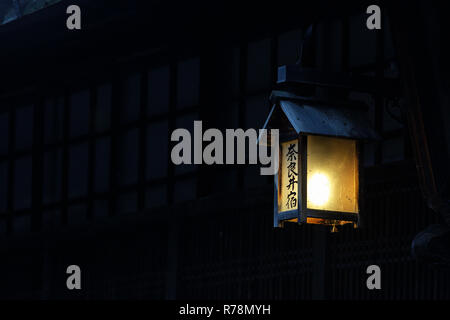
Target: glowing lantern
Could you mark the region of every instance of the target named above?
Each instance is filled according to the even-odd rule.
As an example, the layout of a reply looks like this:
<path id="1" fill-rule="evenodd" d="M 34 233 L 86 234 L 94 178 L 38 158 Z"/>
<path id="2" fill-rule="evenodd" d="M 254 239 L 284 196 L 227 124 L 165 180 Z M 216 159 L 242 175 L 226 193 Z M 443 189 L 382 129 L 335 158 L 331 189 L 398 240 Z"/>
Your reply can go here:
<path id="1" fill-rule="evenodd" d="M 360 222 L 360 170 L 362 141 L 378 138 L 364 115 L 364 109 L 352 107 L 332 107 L 306 99 L 281 92 L 272 92 L 272 99 L 274 105 L 264 127 L 268 129 L 279 129 L 280 140 L 279 144 L 280 148 L 278 173 L 275 177 L 274 212 L 274 227 L 282 226 L 285 221 L 305 223 L 332 225 L 335 232 L 336 226 L 351 223 L 356 227 Z"/>

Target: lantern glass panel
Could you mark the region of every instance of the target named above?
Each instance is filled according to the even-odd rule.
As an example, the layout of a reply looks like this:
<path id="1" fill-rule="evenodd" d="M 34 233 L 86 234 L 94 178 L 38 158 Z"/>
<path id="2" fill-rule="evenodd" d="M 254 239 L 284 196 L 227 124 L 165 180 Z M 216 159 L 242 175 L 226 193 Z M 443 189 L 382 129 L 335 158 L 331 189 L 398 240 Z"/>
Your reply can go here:
<path id="1" fill-rule="evenodd" d="M 279 212 L 289 211 L 298 209 L 298 201 L 299 165 L 299 148 L 298 139 L 293 140 L 281 143 L 281 166 L 278 193 L 278 204 Z"/>
<path id="2" fill-rule="evenodd" d="M 358 213 L 358 159 L 357 155 L 356 142 L 353 140 L 321 136 L 307 136 L 307 208 L 311 209 L 343 212 Z"/>

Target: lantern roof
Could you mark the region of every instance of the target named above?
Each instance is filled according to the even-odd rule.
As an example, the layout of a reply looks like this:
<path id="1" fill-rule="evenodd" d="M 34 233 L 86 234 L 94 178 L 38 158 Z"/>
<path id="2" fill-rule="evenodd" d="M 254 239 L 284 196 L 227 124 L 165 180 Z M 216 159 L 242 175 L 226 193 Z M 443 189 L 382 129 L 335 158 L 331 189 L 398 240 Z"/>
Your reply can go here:
<path id="1" fill-rule="evenodd" d="M 264 125 L 263 129 L 280 129 L 280 135 L 283 135 L 283 131 L 298 135 L 306 135 L 310 134 L 349 138 L 360 140 L 375 140 L 379 139 L 379 135 L 372 129 L 372 125 L 366 116 L 364 108 L 358 108 L 352 105 L 344 106 L 321 102 L 317 103 L 309 99 L 304 100 L 285 96 L 286 97 L 279 97 L 274 104 Z"/>

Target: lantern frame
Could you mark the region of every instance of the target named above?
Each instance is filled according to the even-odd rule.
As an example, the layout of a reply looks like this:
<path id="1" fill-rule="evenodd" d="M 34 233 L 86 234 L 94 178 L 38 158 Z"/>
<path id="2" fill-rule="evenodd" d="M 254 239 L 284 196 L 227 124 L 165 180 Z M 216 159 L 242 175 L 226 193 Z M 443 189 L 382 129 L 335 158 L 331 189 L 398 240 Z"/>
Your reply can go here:
<path id="1" fill-rule="evenodd" d="M 357 196 L 358 212 L 353 213 L 348 212 L 314 209 L 307 207 L 307 180 L 308 176 L 307 169 L 307 138 L 310 134 L 301 134 L 297 136 L 285 136 L 280 141 L 280 145 L 285 142 L 297 140 L 298 144 L 298 157 L 297 161 L 299 169 L 297 204 L 297 209 L 280 212 L 278 204 L 279 192 L 279 186 L 281 182 L 280 168 L 274 176 L 274 227 L 283 227 L 284 222 L 296 219 L 298 224 L 308 223 L 308 218 L 322 219 L 324 221 L 318 224 L 333 225 L 337 225 L 349 223 L 353 223 L 355 227 L 359 227 L 361 222 L 362 194 L 362 180 L 363 172 L 362 168 L 363 158 L 363 151 L 362 153 L 363 144 L 358 139 L 349 139 L 355 141 L 358 175 L 358 198 Z M 281 147 L 279 153 L 279 159 L 281 159 Z M 330 136 L 322 135 L 321 136 L 333 138 Z"/>
<path id="2" fill-rule="evenodd" d="M 380 140 L 380 137 L 366 117 L 367 105 L 356 101 L 340 100 L 348 95 L 348 90 L 369 93 L 375 93 L 380 89 L 380 84 L 370 77 L 343 73 L 333 73 L 307 68 L 297 64 L 278 67 L 277 87 L 271 92 L 270 99 L 273 105 L 263 128 L 280 128 L 280 135 L 279 146 L 288 141 L 297 140 L 298 146 L 298 170 L 297 209 L 279 212 L 278 203 L 281 164 L 274 176 L 274 227 L 282 227 L 284 222 L 296 219 L 299 224 L 308 223 L 315 223 L 335 226 L 350 223 L 357 227 L 363 225 L 362 214 L 364 206 L 363 184 L 364 186 L 363 154 L 364 142 Z M 312 135 L 355 140 L 355 153 L 358 163 L 356 167 L 358 171 L 357 202 L 358 208 L 357 212 L 344 212 L 307 208 L 307 142 L 307 137 Z M 398 89 L 399 83 L 386 78 L 382 85 L 383 93 L 387 96 L 395 95 Z M 314 87 L 328 88 L 339 94 L 331 101 L 323 97 L 314 96 Z M 279 118 L 279 112 L 285 115 L 285 119 Z M 280 147 L 279 160 L 282 157 Z"/>
<path id="3" fill-rule="evenodd" d="M 380 139 L 378 134 L 373 130 L 364 115 L 366 107 L 358 103 L 345 102 L 341 104 L 334 102 L 326 102 L 302 97 L 286 91 L 272 91 L 271 100 L 274 104 L 264 125 L 263 129 L 276 128 L 280 129 L 279 146 L 288 141 L 296 140 L 298 144 L 298 168 L 299 173 L 297 195 L 297 209 L 279 212 L 279 187 L 281 180 L 281 164 L 274 176 L 274 227 L 283 227 L 285 222 L 310 223 L 334 226 L 346 224 L 352 224 L 356 227 L 362 226 L 361 213 L 363 206 L 363 170 L 362 166 L 363 160 L 363 141 L 372 141 Z M 347 212 L 307 208 L 307 181 L 308 177 L 307 168 L 307 154 L 308 136 L 320 136 L 333 138 L 348 139 L 355 142 L 355 156 L 358 163 L 356 167 L 358 171 L 357 194 L 356 202 L 358 207 L 357 212 Z M 279 148 L 279 159 L 282 159 L 281 148 Z M 258 138 L 258 143 L 264 141 Z M 271 144 L 269 139 L 267 143 Z"/>

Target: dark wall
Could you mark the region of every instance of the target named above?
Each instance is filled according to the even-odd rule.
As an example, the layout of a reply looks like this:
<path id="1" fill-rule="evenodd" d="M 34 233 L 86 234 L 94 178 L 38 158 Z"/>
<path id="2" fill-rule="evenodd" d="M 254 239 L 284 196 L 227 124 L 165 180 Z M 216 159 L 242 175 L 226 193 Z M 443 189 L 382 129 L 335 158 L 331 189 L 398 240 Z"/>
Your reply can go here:
<path id="1" fill-rule="evenodd" d="M 1 298 L 72 299 L 162 299 L 167 298 L 192 299 L 313 299 L 315 276 L 323 267 L 316 264 L 324 248 L 315 246 L 315 241 L 321 241 L 322 231 L 318 226 L 289 224 L 284 229 L 272 229 L 270 188 L 250 192 L 233 192 L 186 203 L 166 209 L 147 211 L 139 215 L 110 218 L 98 222 L 63 228 L 42 234 L 29 235 L 2 241 L 1 252 L 5 259 L 0 268 L 2 276 Z M 326 270 L 326 298 L 338 299 L 449 299 L 448 285 L 450 280 L 445 270 L 436 269 L 416 263 L 410 256 L 410 243 L 416 232 L 431 223 L 440 221 L 438 216 L 427 209 L 421 197 L 412 168 L 394 166 L 389 169 L 395 176 L 380 178 L 380 171 L 366 172 L 377 177 L 367 188 L 365 213 L 366 227 L 360 229 L 344 228 L 338 233 L 332 234 L 325 230 L 328 246 L 329 266 Z M 77 263 L 82 268 L 82 291 L 70 293 L 65 286 L 67 265 Z M 365 269 L 374 263 L 382 268 L 382 291 L 367 291 Z"/>
<path id="2" fill-rule="evenodd" d="M 372 94 L 350 90 L 343 93 L 347 99 L 366 102 L 371 123 L 383 138 L 379 143 L 365 145 L 364 160 L 364 226 L 360 229 L 345 228 L 335 235 L 323 227 L 288 225 L 282 229 L 273 229 L 273 178 L 260 177 L 257 166 L 174 166 L 170 161 L 170 133 L 177 127 L 192 127 L 193 120 L 203 120 L 204 127 L 231 128 L 261 128 L 269 110 L 268 96 L 277 83 L 277 66 L 296 63 L 298 47 L 306 26 L 313 21 L 318 22 L 314 51 L 316 68 L 373 76 L 380 84 L 385 76 L 399 80 L 398 59 L 387 19 L 381 32 L 365 30 L 365 6 L 361 3 L 334 4 L 330 1 L 254 4 L 220 3 L 215 6 L 202 2 L 174 3 L 132 1 L 125 7 L 119 1 L 79 2 L 87 8 L 86 28 L 77 34 L 63 30 L 66 0 L 58 4 L 0 28 L 0 42 L 7 45 L 0 53 L 3 71 L 0 81 L 0 214 L 0 250 L 4 263 L 0 264 L 0 296 L 4 298 L 112 298 L 183 299 L 252 298 L 271 299 L 350 298 L 448 298 L 448 278 L 444 271 L 418 264 L 411 257 L 409 247 L 416 233 L 431 223 L 440 222 L 441 217 L 427 208 L 421 194 L 406 123 L 399 108 L 405 105 L 403 92 L 399 91 L 395 101 L 379 92 Z M 382 292 L 372 292 L 365 289 L 366 267 L 377 263 L 383 270 Z M 77 263 L 82 269 L 82 290 L 76 293 L 65 290 L 66 267 Z"/>

